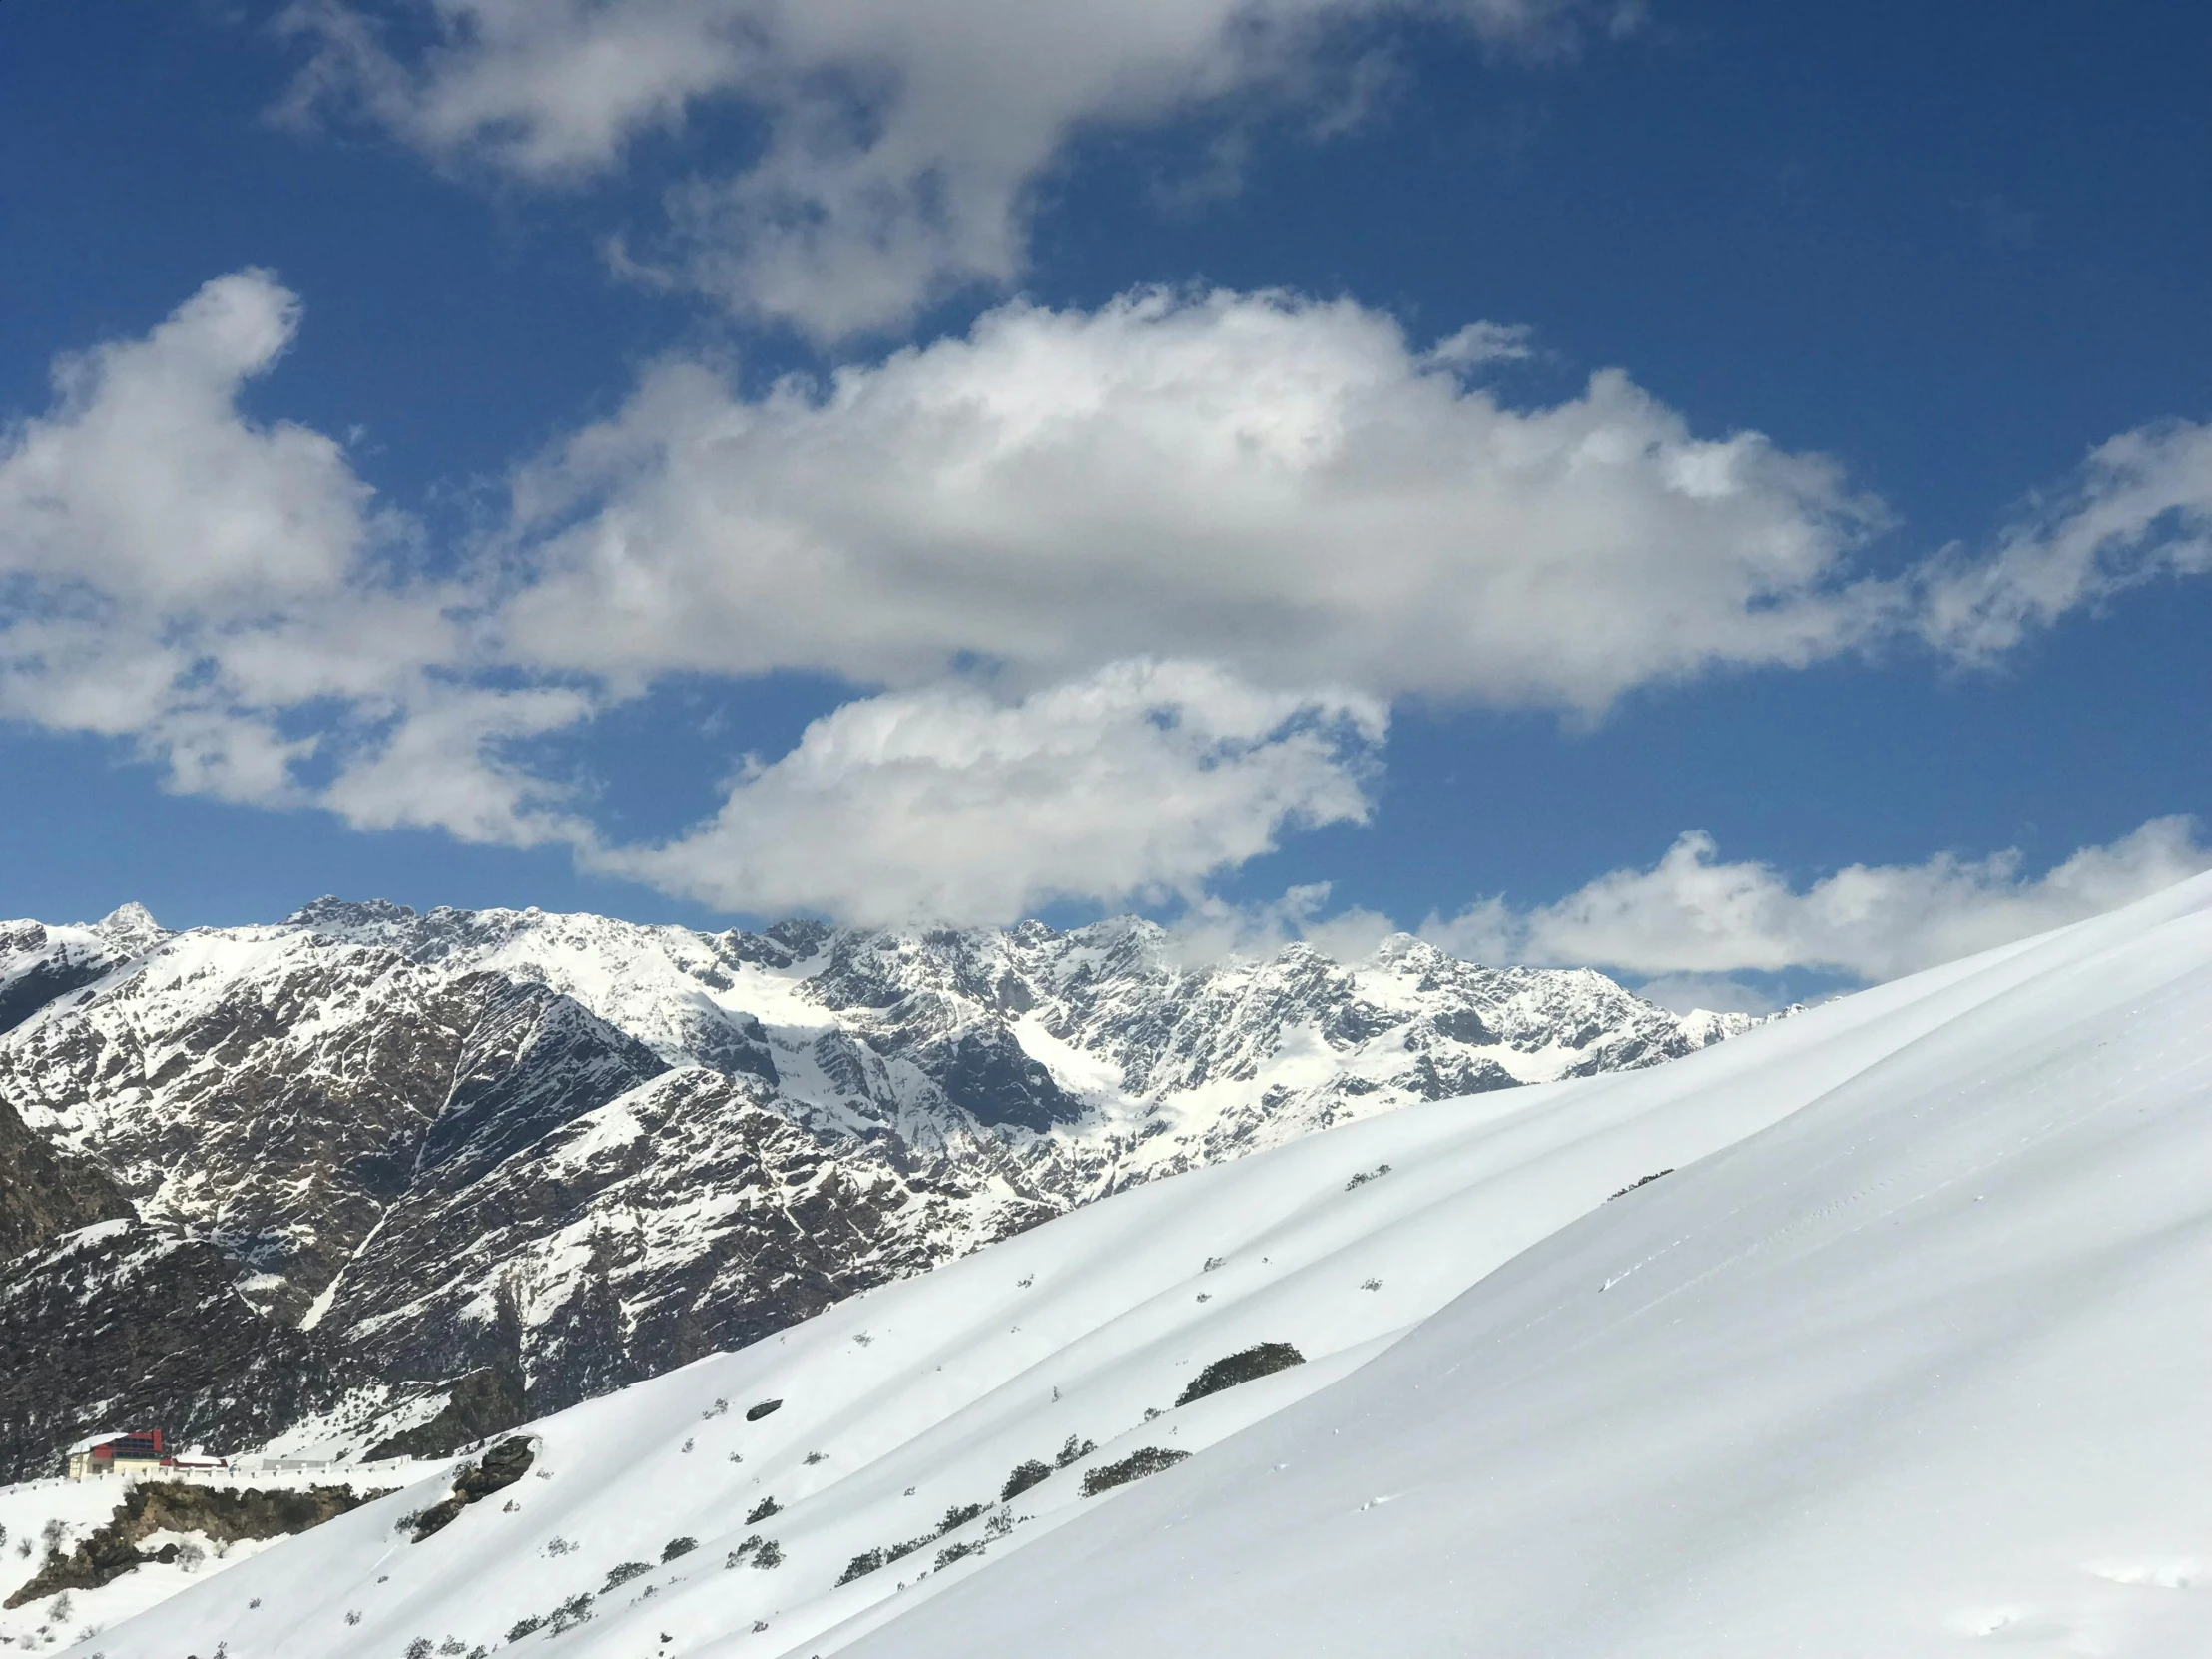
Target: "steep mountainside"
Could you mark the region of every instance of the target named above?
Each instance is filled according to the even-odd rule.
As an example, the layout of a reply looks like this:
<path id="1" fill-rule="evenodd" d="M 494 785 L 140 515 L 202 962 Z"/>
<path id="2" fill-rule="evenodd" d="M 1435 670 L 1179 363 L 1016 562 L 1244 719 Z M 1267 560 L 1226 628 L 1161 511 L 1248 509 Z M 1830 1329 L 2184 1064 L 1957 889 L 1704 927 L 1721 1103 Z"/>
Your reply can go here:
<path id="1" fill-rule="evenodd" d="M 1665 1013 L 1595 973 L 1477 968 L 1403 936 L 1352 965 L 1296 945 L 1265 961 L 1187 966 L 1161 928 L 1128 919 L 1082 929 L 885 933 L 787 923 L 762 934 L 712 934 L 532 911 L 430 911 L 321 900 L 278 925 L 166 934 L 134 906 L 91 928 L 0 925 L 0 989 L 14 1023 L 0 1038 L 0 1095 L 55 1152 L 106 1173 L 149 1230 L 229 1266 L 231 1288 L 274 1326 L 306 1340 L 292 1358 L 315 1377 L 285 1399 L 496 1369 L 545 1411 L 785 1327 L 859 1289 L 922 1270 L 1114 1190 L 1423 1100 L 1648 1065 L 1704 1047 L 1745 1022 Z M 91 1375 L 49 1380 L 54 1425 L 108 1395 Z M 0 1270 L 0 1298 L 31 1260 Z"/>
<path id="2" fill-rule="evenodd" d="M 2197 1659 L 2212 1638 L 2206 1581 L 2212 1330 L 2197 1313 L 2212 1254 L 2212 875 L 2103 918 L 1842 1000 L 1668 1067 L 1415 1106 L 1096 1203 L 927 1274 L 865 1293 L 786 1332 L 529 1424 L 495 1460 L 531 1464 L 500 1502 L 461 1503 L 494 1469 L 462 1462 L 241 1563 L 77 1648 L 119 1659 L 551 1651 L 577 1659 L 829 1659 L 1378 1654 L 1944 1656 L 1987 1639 L 2049 1652 Z M 430 1533 L 409 1518 L 442 1504 L 452 1522 Z"/>

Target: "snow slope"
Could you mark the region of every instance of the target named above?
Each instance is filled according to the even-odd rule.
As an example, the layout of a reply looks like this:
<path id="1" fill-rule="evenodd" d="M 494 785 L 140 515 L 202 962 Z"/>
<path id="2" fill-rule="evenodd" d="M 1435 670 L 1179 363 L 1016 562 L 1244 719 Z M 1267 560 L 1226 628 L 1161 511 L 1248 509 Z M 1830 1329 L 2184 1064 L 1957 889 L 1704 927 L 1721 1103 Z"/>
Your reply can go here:
<path id="1" fill-rule="evenodd" d="M 532 1475 L 418 1545 L 394 1521 L 444 1493 L 443 1475 L 266 1552 L 87 1644 L 114 1659 L 213 1653 L 398 1659 L 412 1642 L 585 1656 L 1307 1654 L 1937 1654 L 1988 1638 L 2059 1652 L 2199 1656 L 2212 1646 L 2212 1597 L 2184 1588 L 2212 1570 L 2212 877 L 2123 912 L 1851 998 L 1662 1067 L 1409 1108 L 1107 1200 L 919 1278 L 878 1289 L 744 1352 L 714 1357 L 539 1422 Z M 1310 1363 L 1177 1409 L 1177 1392 L 1208 1362 L 1263 1340 L 1295 1343 Z M 1078 1497 L 1080 1475 L 1147 1445 L 1199 1455 L 1108 1496 Z M 1006 1505 L 993 1504 L 1009 1471 L 1076 1438 L 1097 1447 Z M 854 1555 L 928 1534 L 950 1506 L 988 1507 L 904 1557 L 839 1587 Z M 567 1601 L 583 1622 L 506 1635 Z"/>

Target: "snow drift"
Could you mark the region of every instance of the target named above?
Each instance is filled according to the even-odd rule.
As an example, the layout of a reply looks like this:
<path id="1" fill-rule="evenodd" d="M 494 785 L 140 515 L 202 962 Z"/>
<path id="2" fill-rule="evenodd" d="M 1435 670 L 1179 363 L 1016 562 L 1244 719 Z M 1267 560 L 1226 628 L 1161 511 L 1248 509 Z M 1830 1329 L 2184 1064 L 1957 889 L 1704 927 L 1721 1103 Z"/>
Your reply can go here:
<path id="1" fill-rule="evenodd" d="M 504 1648 L 563 1656 L 853 1654 L 873 1659 L 1154 1654 L 1941 1655 L 1992 1639 L 2058 1652 L 2198 1656 L 2212 1646 L 2212 878 L 2200 878 L 2121 912 L 1848 999 L 1661 1068 L 1414 1107 L 1116 1197 L 925 1276 L 854 1299 L 783 1335 L 536 1423 L 532 1474 L 417 1544 L 399 1523 L 451 1489 L 452 1469 L 243 1563 L 82 1646 L 117 1659 L 306 1654 L 365 1659 Z M 1172 1402 L 1208 1364 L 1263 1342 L 1292 1344 L 1307 1361 L 1176 1408 Z M 1148 1449 L 1196 1454 L 1103 1495 L 1082 1496 L 1084 1475 Z M 1002 1502 L 1015 1469 L 1041 1462 L 1052 1473 Z"/>

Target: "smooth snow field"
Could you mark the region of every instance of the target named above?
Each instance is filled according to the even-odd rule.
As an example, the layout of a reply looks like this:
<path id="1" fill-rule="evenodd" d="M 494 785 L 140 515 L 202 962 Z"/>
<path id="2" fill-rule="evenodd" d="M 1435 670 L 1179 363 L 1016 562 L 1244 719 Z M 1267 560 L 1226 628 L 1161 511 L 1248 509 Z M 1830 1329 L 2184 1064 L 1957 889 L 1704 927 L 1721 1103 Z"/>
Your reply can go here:
<path id="1" fill-rule="evenodd" d="M 444 1474 L 259 1554 L 73 1649 L 120 1659 L 402 1659 L 410 1646 L 629 1659 L 682 1655 L 944 1659 L 1227 1656 L 1902 1656 L 2006 1651 L 2203 1658 L 2212 1652 L 2212 876 L 2109 916 L 1834 1003 L 1660 1068 L 1410 1108 L 1110 1199 L 793 1330 L 539 1422 L 534 1470 L 418 1545 L 394 1521 L 444 1494 Z M 1177 1393 L 1206 1363 L 1264 1340 L 1294 1343 L 1310 1362 L 1176 1409 Z M 1079 1497 L 1081 1475 L 1145 1446 L 1196 1455 L 1107 1494 Z M 1007 1473 L 1073 1437 L 1097 1446 L 1002 1506 Z M 915 1550 L 837 1588 L 854 1555 L 927 1536 Z M 948 1507 L 984 1509 L 935 1538 Z"/>

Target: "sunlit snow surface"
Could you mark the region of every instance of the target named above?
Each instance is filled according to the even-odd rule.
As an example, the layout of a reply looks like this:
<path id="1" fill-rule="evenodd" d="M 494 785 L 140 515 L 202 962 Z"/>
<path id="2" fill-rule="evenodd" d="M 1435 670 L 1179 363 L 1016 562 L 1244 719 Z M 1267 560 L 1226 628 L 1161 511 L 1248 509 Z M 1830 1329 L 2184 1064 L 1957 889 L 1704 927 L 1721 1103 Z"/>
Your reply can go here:
<path id="1" fill-rule="evenodd" d="M 653 1570 L 595 1598 L 588 1623 L 512 1646 L 551 1655 L 1042 1656 L 1956 1654 L 1993 1642 L 2031 1652 L 2176 1656 L 2212 1653 L 2212 886 L 2204 877 L 2122 913 L 1837 1003 L 1661 1068 L 1411 1108 L 1106 1201 L 918 1279 L 882 1289 L 743 1353 L 715 1358 L 544 1421 L 534 1474 L 418 1546 L 392 1523 L 444 1489 L 423 1484 L 246 1561 L 75 1651 L 395 1659 L 415 1637 L 487 1646 L 633 1559 Z M 994 1512 L 841 1589 L 832 1584 L 853 1554 L 930 1531 L 948 1505 L 993 1500 L 1012 1465 L 1051 1454 L 1072 1433 L 1099 1447 L 1010 1505 L 1020 1523 L 981 1554 L 920 1577 L 944 1545 L 981 1537 Z M 1146 1421 L 1207 1362 L 1264 1339 L 1294 1343 L 1314 1362 Z M 1108 1497 L 1077 1498 L 1081 1470 L 1151 1444 L 1200 1454 Z M 782 1545 L 781 1567 L 722 1564 L 754 1532 Z M 683 1534 L 699 1547 L 662 1566 L 663 1544 Z M 782 1511 L 749 1526 L 744 1514 L 771 1494 Z M 773 1396 L 783 1409 L 748 1424 L 745 1407 Z"/>

